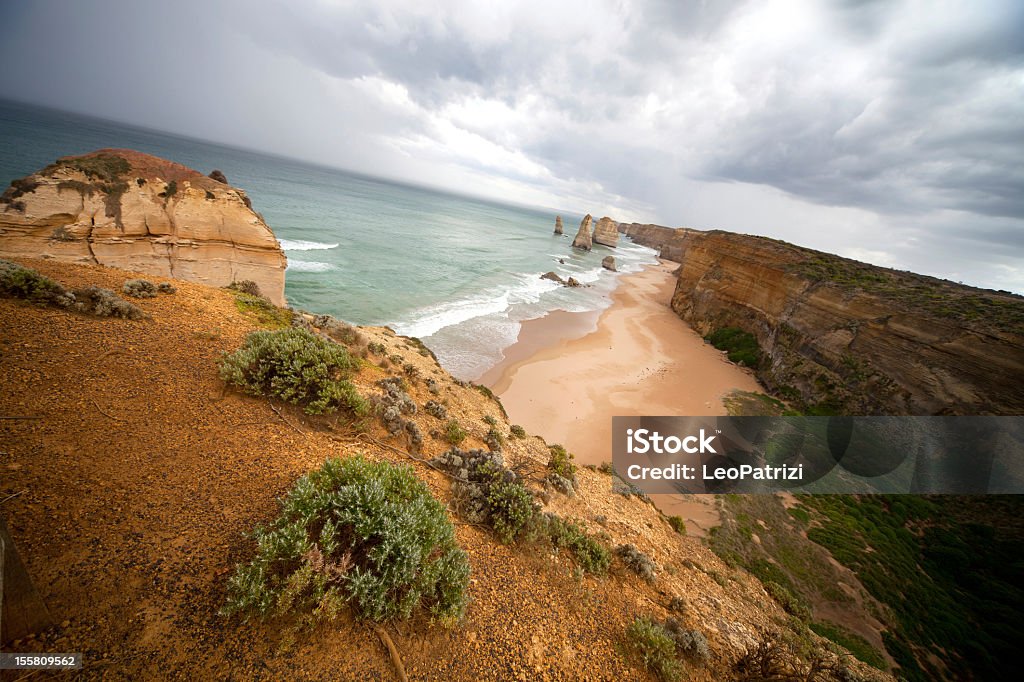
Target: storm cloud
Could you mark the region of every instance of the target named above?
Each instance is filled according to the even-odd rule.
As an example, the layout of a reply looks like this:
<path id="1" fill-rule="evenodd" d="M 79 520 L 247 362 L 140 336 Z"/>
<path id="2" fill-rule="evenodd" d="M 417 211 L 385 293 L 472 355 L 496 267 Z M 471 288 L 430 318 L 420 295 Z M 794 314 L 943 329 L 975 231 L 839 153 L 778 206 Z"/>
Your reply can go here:
<path id="1" fill-rule="evenodd" d="M 136 3 L 105 0 L 89 3 L 11 2 L 0 8 L 0 95 L 374 174 L 512 202 L 663 224 L 764 234 L 882 264 L 997 288 L 1024 290 L 1024 4 L 1017 2 L 818 2 L 787 0 L 748 2 L 448 2 L 296 2 Z"/>

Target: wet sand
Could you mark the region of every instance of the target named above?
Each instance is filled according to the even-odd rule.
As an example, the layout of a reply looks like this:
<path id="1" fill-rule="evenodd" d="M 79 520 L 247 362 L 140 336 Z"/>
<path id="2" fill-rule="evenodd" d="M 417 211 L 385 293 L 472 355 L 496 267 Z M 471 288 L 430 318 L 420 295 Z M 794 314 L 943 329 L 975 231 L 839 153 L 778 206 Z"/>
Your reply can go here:
<path id="1" fill-rule="evenodd" d="M 665 260 L 638 273 L 624 277 L 612 295 L 612 305 L 594 321 L 595 314 L 558 312 L 523 323 L 517 342 L 506 351 L 504 361 L 478 379 L 500 397 L 512 423 L 521 424 L 528 432 L 543 436 L 548 442 L 564 444 L 582 465 L 611 461 L 611 416 L 664 415 L 726 415 L 722 398 L 734 389 L 763 392 L 750 371 L 732 364 L 677 317 L 668 304 L 674 288 L 676 264 Z M 716 522 L 712 497 L 683 500 L 678 496 L 651 496 L 676 498 L 655 500 L 666 513 L 682 515 L 688 522 L 688 530 L 698 535 Z"/>

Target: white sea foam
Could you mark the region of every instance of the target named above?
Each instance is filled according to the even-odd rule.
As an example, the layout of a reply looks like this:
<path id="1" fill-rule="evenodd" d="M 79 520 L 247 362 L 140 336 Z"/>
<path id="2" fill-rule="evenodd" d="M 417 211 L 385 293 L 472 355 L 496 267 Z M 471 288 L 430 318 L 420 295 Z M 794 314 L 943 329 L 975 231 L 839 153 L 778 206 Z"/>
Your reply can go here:
<path id="1" fill-rule="evenodd" d="M 336 248 L 340 245 L 337 243 L 329 243 L 301 240 L 278 239 L 282 249 L 286 251 L 298 251 L 321 250 L 327 250 Z"/>
<path id="2" fill-rule="evenodd" d="M 330 263 L 311 261 L 300 261 L 291 259 L 288 263 L 287 270 L 298 272 L 326 272 L 336 269 L 334 265 Z"/>
<path id="3" fill-rule="evenodd" d="M 479 317 L 506 313 L 512 305 L 533 303 L 537 302 L 543 293 L 559 288 L 559 284 L 540 278 L 541 273 L 515 273 L 516 282 L 508 286 L 497 287 L 482 293 L 457 300 L 426 307 L 414 312 L 408 321 L 395 323 L 395 330 L 400 334 L 422 338 L 433 335 L 442 329 Z"/>

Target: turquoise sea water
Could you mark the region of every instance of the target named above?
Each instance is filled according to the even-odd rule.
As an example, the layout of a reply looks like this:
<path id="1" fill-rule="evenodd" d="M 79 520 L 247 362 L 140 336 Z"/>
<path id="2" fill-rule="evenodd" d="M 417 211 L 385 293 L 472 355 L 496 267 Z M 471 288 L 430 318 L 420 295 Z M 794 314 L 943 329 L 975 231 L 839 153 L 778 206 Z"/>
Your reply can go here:
<path id="1" fill-rule="evenodd" d="M 552 235 L 555 211 L 505 205 L 377 179 L 282 158 L 80 116 L 0 101 L 0 183 L 4 186 L 64 156 L 106 147 L 132 148 L 182 163 L 205 173 L 217 167 L 225 173 L 230 183 L 244 189 L 279 239 L 287 254 L 286 297 L 292 306 L 313 312 L 326 313 L 359 324 L 386 324 L 402 334 L 420 337 L 454 376 L 473 379 L 501 360 L 503 350 L 517 339 L 520 321 L 542 316 L 549 310 L 585 311 L 605 308 L 619 276 L 600 267 L 603 256 L 615 254 L 620 274 L 634 272 L 655 261 L 653 250 L 621 240 L 617 250 L 597 245 L 589 254 L 569 247 L 582 216 L 561 212 L 567 236 Z M 570 290 L 539 277 L 550 269 L 591 286 Z"/>

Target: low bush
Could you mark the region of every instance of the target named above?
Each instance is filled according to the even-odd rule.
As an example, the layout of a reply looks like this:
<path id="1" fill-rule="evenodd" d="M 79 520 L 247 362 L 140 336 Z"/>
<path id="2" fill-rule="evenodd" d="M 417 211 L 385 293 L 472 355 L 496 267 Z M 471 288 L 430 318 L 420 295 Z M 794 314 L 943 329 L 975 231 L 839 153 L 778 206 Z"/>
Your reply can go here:
<path id="1" fill-rule="evenodd" d="M 667 521 L 674 531 L 682 535 L 686 535 L 687 533 L 684 518 L 674 515 L 667 517 Z"/>
<path id="2" fill-rule="evenodd" d="M 571 551 L 580 567 L 586 571 L 595 574 L 602 574 L 606 573 L 611 561 L 611 555 L 608 549 L 595 538 L 587 534 L 585 529 L 581 526 L 552 514 L 544 514 L 545 532 L 555 547 L 566 548 Z"/>
<path id="3" fill-rule="evenodd" d="M 34 270 L 6 260 L 0 260 L 0 294 L 6 297 L 18 298 L 42 305 L 51 305 L 59 307 L 71 307 L 76 300 L 67 289 L 57 282 L 41 274 Z"/>
<path id="4" fill-rule="evenodd" d="M 118 297 L 113 291 L 95 286 L 84 287 L 73 291 L 75 299 L 74 310 L 99 317 L 118 317 L 123 319 L 138 320 L 145 318 L 146 314 L 142 309 L 135 305 Z"/>
<path id="5" fill-rule="evenodd" d="M 436 401 L 431 400 L 424 403 L 424 410 L 429 414 L 440 420 L 443 420 L 447 418 L 447 410 L 444 405 Z"/>
<path id="6" fill-rule="evenodd" d="M 237 292 L 246 294 L 251 296 L 262 297 L 263 295 L 258 285 L 253 280 L 241 280 L 239 281 L 235 281 L 228 285 L 226 288 Z"/>
<path id="7" fill-rule="evenodd" d="M 351 347 L 367 345 L 365 338 L 358 328 L 347 322 L 340 320 L 328 315 L 318 315 L 313 318 L 312 323 L 315 327 L 319 328 L 331 338 L 336 341 Z"/>
<path id="8" fill-rule="evenodd" d="M 359 417 L 369 413 L 369 405 L 347 380 L 357 365 L 343 346 L 321 338 L 303 329 L 288 328 L 276 331 L 259 331 L 248 334 L 240 349 L 223 357 L 220 363 L 220 374 L 222 379 L 241 388 L 249 394 L 275 397 L 290 403 L 302 405 L 307 414 L 319 414 L 346 407 Z"/>
<path id="9" fill-rule="evenodd" d="M 680 679 L 682 668 L 676 657 L 676 644 L 669 632 L 661 625 L 647 617 L 637 617 L 626 629 L 627 640 L 632 647 L 639 654 L 647 668 L 651 670 L 659 679 L 669 682 Z"/>
<path id="10" fill-rule="evenodd" d="M 568 480 L 574 482 L 577 468 L 573 461 L 574 457 L 560 443 L 549 446 L 550 457 L 547 466 L 551 471 Z"/>
<path id="11" fill-rule="evenodd" d="M 176 287 L 169 283 L 165 282 L 157 285 L 158 292 L 166 294 L 175 294 L 177 291 Z"/>
<path id="12" fill-rule="evenodd" d="M 122 287 L 122 292 L 126 295 L 136 298 L 153 298 L 157 296 L 157 287 L 153 283 L 143 279 L 130 279 L 125 281 Z"/>
<path id="13" fill-rule="evenodd" d="M 811 613 L 809 608 L 803 601 L 799 599 L 788 589 L 779 583 L 772 581 L 764 582 L 764 587 L 771 597 L 789 614 L 803 621 L 810 621 Z"/>
<path id="14" fill-rule="evenodd" d="M 711 653 L 706 637 L 701 631 L 686 629 L 676 618 L 669 618 L 665 624 L 665 628 L 675 642 L 677 651 L 695 662 L 705 663 L 711 659 Z"/>
<path id="15" fill-rule="evenodd" d="M 490 522 L 502 542 L 509 543 L 529 532 L 531 523 L 538 512 L 538 506 L 529 490 L 518 481 L 507 481 L 499 480 L 489 486 L 486 497 Z"/>
<path id="16" fill-rule="evenodd" d="M 467 433 L 456 420 L 452 419 L 447 422 L 445 429 L 445 438 L 451 445 L 458 445 L 466 438 Z"/>
<path id="17" fill-rule="evenodd" d="M 237 309 L 241 312 L 253 315 L 261 324 L 278 329 L 291 326 L 296 318 L 290 309 L 277 307 L 262 295 L 254 295 L 236 291 L 235 297 Z"/>
<path id="18" fill-rule="evenodd" d="M 489 430 L 484 439 L 490 450 L 495 451 L 501 451 L 504 445 L 504 437 L 498 429 L 492 426 Z"/>
<path id="19" fill-rule="evenodd" d="M 730 361 L 753 368 L 758 367 L 761 362 L 761 352 L 756 337 L 752 334 L 741 329 L 732 327 L 725 327 L 714 331 L 704 338 L 717 349 L 726 351 Z"/>
<path id="20" fill-rule="evenodd" d="M 310 612 L 314 619 L 332 619 L 349 603 L 359 617 L 375 621 L 410 616 L 414 609 L 423 608 L 437 618 L 455 620 L 463 614 L 470 569 L 466 554 L 456 543 L 454 529 L 443 507 L 409 467 L 367 461 L 358 455 L 344 460 L 328 459 L 321 468 L 300 479 L 281 502 L 281 515 L 268 527 L 256 528 L 257 555 L 251 563 L 238 566 L 228 585 L 227 613 L 254 613 L 264 617 L 294 611 Z"/>
<path id="21" fill-rule="evenodd" d="M 511 435 L 517 438 L 527 438 L 527 433 L 523 427 L 517 424 L 511 426 L 510 431 Z"/>
<path id="22" fill-rule="evenodd" d="M 625 565 L 631 570 L 639 575 L 645 580 L 649 582 L 655 582 L 656 576 L 657 566 L 653 560 L 630 543 L 617 546 L 615 551 L 616 555 L 620 557 Z"/>

